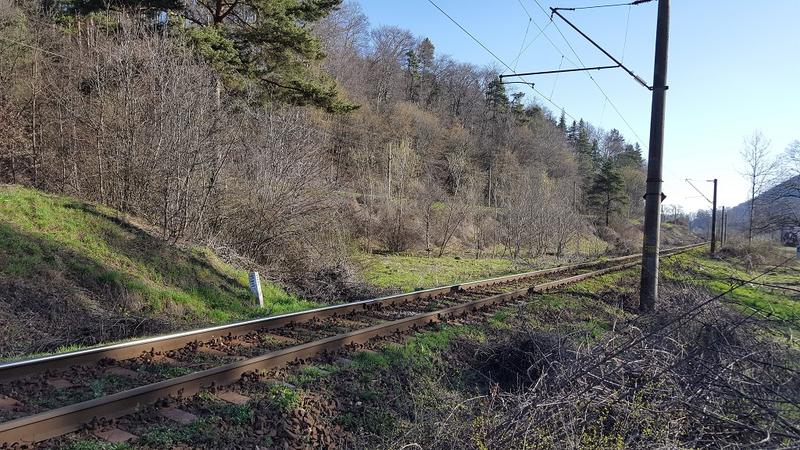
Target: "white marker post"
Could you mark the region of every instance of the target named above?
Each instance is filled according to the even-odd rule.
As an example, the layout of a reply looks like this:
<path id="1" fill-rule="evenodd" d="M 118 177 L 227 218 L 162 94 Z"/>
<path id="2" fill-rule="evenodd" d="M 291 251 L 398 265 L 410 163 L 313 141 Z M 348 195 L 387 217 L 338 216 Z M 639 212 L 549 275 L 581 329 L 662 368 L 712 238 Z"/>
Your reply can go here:
<path id="1" fill-rule="evenodd" d="M 251 271 L 249 274 L 249 284 L 251 292 L 257 297 L 260 308 L 264 308 L 264 303 L 262 291 L 260 281 L 259 273 Z"/>

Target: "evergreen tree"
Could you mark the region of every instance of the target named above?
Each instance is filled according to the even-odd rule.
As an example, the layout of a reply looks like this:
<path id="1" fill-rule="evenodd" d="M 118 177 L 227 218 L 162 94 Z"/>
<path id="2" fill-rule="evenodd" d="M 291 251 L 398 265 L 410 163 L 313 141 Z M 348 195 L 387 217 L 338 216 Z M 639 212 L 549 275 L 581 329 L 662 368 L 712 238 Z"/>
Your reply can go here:
<path id="1" fill-rule="evenodd" d="M 584 181 L 584 186 L 588 186 L 591 184 L 595 169 L 595 159 L 593 151 L 593 145 L 590 139 L 589 131 L 582 118 L 577 126 L 577 134 L 574 145 L 578 164 L 579 173 Z"/>
<path id="2" fill-rule="evenodd" d="M 491 113 L 492 118 L 494 118 L 499 114 L 507 112 L 509 108 L 509 99 L 507 95 L 505 87 L 500 80 L 499 77 L 496 77 L 490 81 L 485 92 L 486 103 L 488 108 Z"/>
<path id="3" fill-rule="evenodd" d="M 578 129 L 578 125 L 574 119 L 567 131 L 567 141 L 573 149 L 577 150 Z"/>
<path id="4" fill-rule="evenodd" d="M 425 38 L 419 43 L 418 50 L 421 72 L 426 75 L 432 74 L 434 69 L 434 59 L 435 47 L 429 38 Z"/>
<path id="5" fill-rule="evenodd" d="M 406 89 L 407 100 L 414 102 L 419 101 L 420 67 L 420 63 L 415 51 L 413 50 L 406 51 L 406 74 L 405 72 L 407 88 Z"/>
<path id="6" fill-rule="evenodd" d="M 618 171 L 613 160 L 606 158 L 595 177 L 589 192 L 589 199 L 594 208 L 604 216 L 604 222 L 607 227 L 609 224 L 611 214 L 620 212 L 622 207 L 626 204 L 627 199 L 625 193 L 625 188 L 623 180 Z"/>
<path id="7" fill-rule="evenodd" d="M 77 14 L 104 10 L 109 7 L 145 12 L 141 17 L 151 17 L 167 12 L 171 20 L 166 25 L 184 33 L 188 42 L 219 74 L 218 81 L 233 90 L 256 87 L 258 101 L 280 101 L 298 105 L 313 105 L 334 113 L 350 111 L 358 107 L 340 98 L 335 81 L 321 70 L 318 63 L 325 57 L 320 40 L 313 34 L 311 25 L 323 18 L 340 5 L 342 0 L 239 0 L 231 2 L 224 0 L 211 0 L 205 3 L 186 0 L 118 0 L 111 2 L 103 0 L 74 0 L 64 9 Z"/>
<path id="8" fill-rule="evenodd" d="M 560 117 L 557 126 L 562 132 L 566 132 L 566 128 L 565 111 L 562 109 Z"/>
<path id="9" fill-rule="evenodd" d="M 518 124 L 524 124 L 530 120 L 526 113 L 522 100 L 525 94 L 522 92 L 516 92 L 512 95 L 512 99 L 510 105 L 510 109 Z"/>
<path id="10" fill-rule="evenodd" d="M 487 173 L 487 181 L 486 198 L 489 206 L 496 204 L 496 191 L 497 181 L 494 169 L 499 150 L 505 138 L 510 103 L 504 86 L 497 76 L 488 83 L 485 95 L 486 106 L 488 113 L 488 119 L 485 124 L 485 135 L 488 145 L 482 147 L 482 155 Z"/>
<path id="11" fill-rule="evenodd" d="M 434 102 L 439 93 L 439 87 L 436 80 L 435 69 L 435 48 L 432 42 L 428 38 L 424 38 L 417 47 L 417 53 L 419 62 L 420 74 L 420 96 L 424 101 L 425 105 L 429 105 Z"/>
<path id="12" fill-rule="evenodd" d="M 626 145 L 623 151 L 615 156 L 618 166 L 623 167 L 634 167 L 641 168 L 645 164 L 641 154 L 641 150 L 637 142 L 636 146 L 629 144 Z"/>

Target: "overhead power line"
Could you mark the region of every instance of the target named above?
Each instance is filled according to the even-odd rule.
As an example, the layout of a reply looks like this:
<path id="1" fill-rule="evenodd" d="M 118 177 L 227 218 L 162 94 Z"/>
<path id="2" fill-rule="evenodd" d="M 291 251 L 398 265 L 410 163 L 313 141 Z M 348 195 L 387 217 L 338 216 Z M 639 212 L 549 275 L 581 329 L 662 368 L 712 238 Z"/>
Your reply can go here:
<path id="1" fill-rule="evenodd" d="M 572 11 L 592 9 L 605 8 L 625 6 L 635 6 L 641 4 L 650 2 L 655 0 L 636 0 L 632 2 L 621 3 L 607 4 L 594 5 L 579 7 L 560 7 L 554 9 L 561 10 L 565 10 Z"/>
<path id="2" fill-rule="evenodd" d="M 712 200 L 711 200 L 694 184 L 693 184 L 691 180 L 687 178 L 687 179 L 684 180 L 695 189 L 704 199 L 710 203 L 712 203 Z"/>
<path id="3" fill-rule="evenodd" d="M 508 69 L 513 71 L 513 69 L 500 58 L 478 39 L 445 11 L 440 7 L 432 0 L 427 0 L 431 4 L 457 26 L 465 33 L 475 42 L 480 46 L 492 56 L 499 62 Z"/>
<path id="4" fill-rule="evenodd" d="M 514 67 L 514 70 L 516 70 L 517 65 L 522 54 L 525 48 L 525 45 L 532 20 L 533 19 L 529 18 L 525 30 L 522 42 L 520 46 L 520 49 L 516 57 L 512 63 Z"/>
<path id="5" fill-rule="evenodd" d="M 621 58 L 620 57 L 621 62 L 624 62 L 625 54 L 627 46 L 628 34 L 629 30 L 630 18 L 630 14 L 632 7 L 629 7 L 628 10 L 626 20 L 626 25 L 625 29 L 623 47 L 622 51 Z"/>
<path id="6" fill-rule="evenodd" d="M 544 71 L 532 72 L 518 73 L 506 74 L 500 75 L 500 78 L 515 77 L 528 76 L 533 75 L 556 74 L 574 72 L 580 72 L 592 70 L 598 70 L 611 69 L 618 68 L 618 65 L 609 65 L 607 66 L 602 66 L 579 68 L 563 69 Z"/>
<path id="7" fill-rule="evenodd" d="M 530 20 L 532 18 L 529 12 L 523 3 L 522 0 L 518 0 L 518 2 Z"/>
<path id="8" fill-rule="evenodd" d="M 522 56 L 538 39 L 540 37 L 544 34 L 544 31 L 549 27 L 550 23 L 549 21 L 544 28 L 540 29 L 539 33 L 529 42 L 525 46 L 520 52 L 514 62 L 514 67 L 516 68 L 517 63 Z M 529 18 L 528 27 L 532 21 L 533 22 L 532 18 Z M 527 35 L 527 30 L 526 33 Z"/>
<path id="9" fill-rule="evenodd" d="M 643 142 L 643 140 L 633 128 L 604 90 L 591 74 L 587 73 L 587 75 L 603 96 L 606 102 L 610 104 L 616 113 L 635 137 L 640 146 L 646 150 L 649 148 Z M 552 13 L 558 14 L 553 10 L 549 15 L 546 9 L 542 6 L 539 0 L 533 0 L 542 12 L 550 17 L 551 21 L 560 35 L 577 59 L 583 69 L 586 69 L 586 66 L 569 41 L 555 22 L 553 22 Z M 610 54 L 606 53 L 614 62 L 618 64 L 624 69 L 635 76 L 632 72 L 627 69 L 622 63 L 614 58 Z M 570 23 L 564 18 L 559 14 L 559 15 L 565 22 Z M 583 35 L 593 43 L 595 43 L 588 38 L 588 36 Z M 649 87 L 644 83 L 645 86 Z"/>
<path id="10" fill-rule="evenodd" d="M 456 20 L 439 6 L 432 0 L 427 1 L 444 15 L 475 42 L 507 69 L 513 72 L 512 67 L 499 57 Z M 577 120 L 575 117 L 564 111 L 564 108 L 548 98 L 537 89 L 535 88 L 534 83 L 530 82 L 521 77 L 525 83 L 529 85 L 533 91 L 537 93 L 555 107 L 559 110 L 563 111 L 566 116 L 573 120 Z M 544 31 L 535 20 L 533 22 L 540 30 L 543 34 Z"/>
<path id="11" fill-rule="evenodd" d="M 556 8 L 551 8 L 551 11 L 565 22 L 610 59 L 616 63 L 632 77 L 644 87 L 651 91 L 652 87 L 649 85 L 631 70 L 602 47 L 571 22 L 558 12 Z M 555 25 L 560 34 L 581 64 L 584 65 L 572 46 L 558 27 L 559 26 Z"/>

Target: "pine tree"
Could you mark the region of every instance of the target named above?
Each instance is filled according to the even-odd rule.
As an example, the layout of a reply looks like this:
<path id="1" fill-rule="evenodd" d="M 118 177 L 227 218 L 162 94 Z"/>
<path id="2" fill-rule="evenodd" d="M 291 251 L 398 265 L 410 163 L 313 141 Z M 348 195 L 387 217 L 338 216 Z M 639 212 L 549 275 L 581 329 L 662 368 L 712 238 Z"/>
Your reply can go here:
<path id="1" fill-rule="evenodd" d="M 486 136 L 490 145 L 484 146 L 482 150 L 487 172 L 487 181 L 486 198 L 489 205 L 496 204 L 496 187 L 497 183 L 494 168 L 500 145 L 504 140 L 505 129 L 507 125 L 507 114 L 510 107 L 510 103 L 504 86 L 498 77 L 494 77 L 488 84 L 485 93 L 485 98 L 488 115 L 486 122 Z"/>
<path id="2" fill-rule="evenodd" d="M 645 164 L 641 154 L 641 150 L 637 142 L 636 146 L 629 144 L 626 145 L 623 151 L 615 156 L 618 166 L 623 167 L 634 167 L 641 168 Z"/>
<path id="3" fill-rule="evenodd" d="M 407 101 L 416 102 L 419 100 L 420 78 L 420 63 L 416 53 L 413 49 L 406 52 L 406 74 L 405 72 L 407 88 L 406 89 Z"/>
<path id="4" fill-rule="evenodd" d="M 313 33 L 311 25 L 327 16 L 341 4 L 341 0 L 213 0 L 206 2 L 171 0 L 73 0 L 64 10 L 75 13 L 85 13 L 104 10 L 108 7 L 138 11 L 146 18 L 167 12 L 172 19 L 166 25 L 184 34 L 188 42 L 218 73 L 218 79 L 229 89 L 236 90 L 254 87 L 258 89 L 256 99 L 266 102 L 278 101 L 299 105 L 313 105 L 334 113 L 350 111 L 358 107 L 341 98 L 334 80 L 319 68 L 319 63 L 325 56 L 320 41 Z"/>
<path id="5" fill-rule="evenodd" d="M 566 128 L 565 111 L 562 109 L 560 117 L 557 126 L 562 132 L 566 132 Z"/>
<path id="6" fill-rule="evenodd" d="M 525 94 L 522 92 L 516 92 L 512 95 L 512 99 L 510 105 L 510 109 L 518 124 L 524 124 L 530 120 L 525 111 L 524 105 L 522 100 Z"/>
<path id="7" fill-rule="evenodd" d="M 585 122 L 581 119 L 577 126 L 577 136 L 574 144 L 578 165 L 579 172 L 584 181 L 584 185 L 587 186 L 591 184 L 595 169 L 595 160 L 593 152 L 593 146 L 590 137 L 589 131 L 586 126 Z"/>
<path id="8" fill-rule="evenodd" d="M 434 58 L 435 48 L 433 44 L 429 38 L 424 38 L 420 43 L 418 47 L 418 51 L 421 71 L 424 74 L 432 74 L 434 67 Z"/>
<path id="9" fill-rule="evenodd" d="M 417 47 L 417 53 L 419 62 L 420 74 L 420 96 L 426 105 L 432 104 L 436 99 L 439 93 L 439 87 L 436 79 L 435 70 L 435 48 L 432 42 L 428 38 L 424 38 Z"/>
<path id="10" fill-rule="evenodd" d="M 507 95 L 505 87 L 500 80 L 499 77 L 496 77 L 490 81 L 485 92 L 486 103 L 493 118 L 498 114 L 505 113 L 509 108 L 509 99 Z"/>
<path id="11" fill-rule="evenodd" d="M 606 158 L 595 177 L 589 192 L 589 199 L 595 209 L 604 215 L 604 221 L 606 227 L 610 222 L 610 216 L 615 213 L 619 213 L 627 200 L 625 193 L 623 180 L 618 171 L 613 160 Z"/>
<path id="12" fill-rule="evenodd" d="M 576 146 L 577 142 L 578 134 L 578 126 L 577 121 L 573 120 L 566 133 L 567 142 L 573 149 L 577 150 Z"/>

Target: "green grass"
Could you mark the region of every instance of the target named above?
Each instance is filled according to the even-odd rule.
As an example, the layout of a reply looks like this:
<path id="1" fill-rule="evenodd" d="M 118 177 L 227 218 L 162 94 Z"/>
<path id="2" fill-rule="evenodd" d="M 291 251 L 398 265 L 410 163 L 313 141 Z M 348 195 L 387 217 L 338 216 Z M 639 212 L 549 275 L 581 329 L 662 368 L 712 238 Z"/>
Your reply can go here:
<path id="1" fill-rule="evenodd" d="M 279 411 L 287 412 L 296 408 L 300 402 L 300 395 L 297 391 L 286 385 L 275 383 L 273 384 L 269 384 L 264 393 L 264 397 L 269 404 L 272 407 Z"/>
<path id="2" fill-rule="evenodd" d="M 460 283 L 466 281 L 504 275 L 525 270 L 518 267 L 511 261 L 507 259 L 472 258 L 447 256 L 439 258 L 433 257 L 393 255 L 360 255 L 356 258 L 364 268 L 363 274 L 368 283 L 384 288 L 394 288 L 406 291 Z"/>
<path id="3" fill-rule="evenodd" d="M 453 340 L 458 337 L 463 337 L 480 341 L 485 340 L 485 333 L 477 327 L 466 325 L 441 325 L 440 329 L 421 333 L 415 336 L 402 345 L 389 343 L 384 345 L 378 352 L 361 352 L 356 355 L 353 361 L 352 369 L 363 374 L 372 374 L 381 369 L 400 366 L 421 372 L 425 372 L 433 363 L 436 356 L 448 348 Z"/>
<path id="4" fill-rule="evenodd" d="M 214 442 L 218 436 L 213 425 L 214 417 L 210 419 L 200 418 L 190 424 L 176 427 L 172 425 L 158 425 L 154 427 L 140 437 L 137 442 L 137 446 L 145 447 L 166 448 L 176 447 L 182 444 L 186 445 L 191 443 L 204 442 Z"/>
<path id="5" fill-rule="evenodd" d="M 671 257 L 662 267 L 662 273 L 665 278 L 705 287 L 714 294 L 723 294 L 739 283 L 735 280 L 749 280 L 760 273 L 759 269 L 748 271 L 734 260 L 728 259 L 710 259 L 701 249 Z M 771 289 L 755 284 L 746 284 L 725 295 L 726 299 L 734 301 L 744 313 L 750 313 L 756 311 L 789 322 L 797 323 L 800 318 L 800 302 L 778 289 Z M 800 278 L 795 270 L 782 269 L 760 277 L 754 282 L 766 284 L 787 284 L 800 282 Z"/>
<path id="6" fill-rule="evenodd" d="M 475 258 L 471 255 L 434 257 L 393 254 L 374 254 L 356 253 L 353 259 L 363 267 L 362 273 L 367 283 L 380 287 L 409 291 L 454 284 L 528 271 L 564 263 L 553 255 L 546 255 L 524 262 L 516 262 L 509 258 Z M 597 237 L 590 234 L 568 242 L 564 249 L 564 255 L 600 255 L 608 249 L 608 244 Z M 499 253 L 502 249 L 496 249 Z"/>
<path id="7" fill-rule="evenodd" d="M 98 440 L 79 440 L 66 445 L 65 450 L 127 450 L 132 448 L 130 444 L 122 443 L 114 444 Z"/>
<path id="8" fill-rule="evenodd" d="M 75 289 L 94 293 L 94 298 L 124 295 L 139 305 L 142 312 L 154 315 L 165 313 L 205 322 L 220 322 L 307 309 L 320 305 L 290 295 L 274 283 L 262 281 L 266 309 L 258 309 L 248 287 L 247 272 L 224 263 L 210 250 L 198 247 L 171 246 L 152 234 L 132 225 L 114 210 L 93 204 L 17 186 L 0 185 L 0 277 L 31 281 L 38 278 L 45 282 L 55 283 L 54 289 Z"/>

